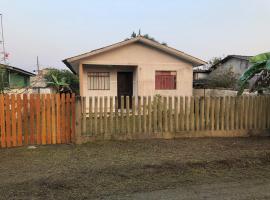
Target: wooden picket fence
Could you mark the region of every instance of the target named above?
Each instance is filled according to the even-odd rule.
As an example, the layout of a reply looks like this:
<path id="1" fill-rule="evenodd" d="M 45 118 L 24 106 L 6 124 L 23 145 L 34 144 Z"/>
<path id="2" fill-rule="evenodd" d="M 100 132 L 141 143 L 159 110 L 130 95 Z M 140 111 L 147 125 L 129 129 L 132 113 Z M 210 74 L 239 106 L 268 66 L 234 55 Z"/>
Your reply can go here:
<path id="1" fill-rule="evenodd" d="M 43 94 L 17 95 L 13 94 L 9 95 L 0 94 L 0 117 L 1 147 L 13 147 L 25 145 L 30 145 L 70 143 L 75 140 L 75 94 Z"/>
<path id="2" fill-rule="evenodd" d="M 246 96 L 234 97 L 230 96 L 220 97 L 156 97 L 147 97 L 132 97 L 132 100 L 127 97 L 121 97 L 121 105 L 118 109 L 118 101 L 117 97 L 96 97 L 87 99 L 84 97 L 81 98 L 80 109 L 81 114 L 78 120 L 78 126 L 82 136 L 88 136 L 96 138 L 105 139 L 118 138 L 124 135 L 127 138 L 134 138 L 133 135 L 148 135 L 163 134 L 168 132 L 172 133 L 193 131 L 246 130 L 262 130 L 270 128 L 270 96 Z"/>

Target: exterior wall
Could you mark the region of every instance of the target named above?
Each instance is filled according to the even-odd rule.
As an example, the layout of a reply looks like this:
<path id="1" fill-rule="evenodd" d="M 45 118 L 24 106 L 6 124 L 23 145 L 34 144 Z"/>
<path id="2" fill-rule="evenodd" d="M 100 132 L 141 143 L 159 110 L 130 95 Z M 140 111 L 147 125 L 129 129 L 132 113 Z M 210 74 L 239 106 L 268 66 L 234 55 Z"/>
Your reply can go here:
<path id="1" fill-rule="evenodd" d="M 234 58 L 229 59 L 227 62 L 226 62 L 217 67 L 218 68 L 214 71 L 222 72 L 220 71 L 226 70 L 230 68 L 232 68 L 232 70 L 234 73 L 240 77 L 241 74 L 249 67 L 249 63 L 248 61 Z"/>
<path id="2" fill-rule="evenodd" d="M 209 73 L 195 72 L 193 74 L 193 79 L 196 80 L 206 79 L 208 77 Z"/>
<path id="3" fill-rule="evenodd" d="M 192 82 L 193 76 L 192 65 L 185 61 L 153 48 L 144 45 L 140 43 L 135 43 L 91 57 L 89 59 L 85 59 L 80 62 L 81 69 L 80 73 L 81 93 L 82 96 L 115 96 L 117 93 L 117 70 L 125 70 L 133 68 L 134 73 L 133 82 L 134 88 L 133 86 L 134 95 L 154 95 L 158 94 L 165 95 L 183 95 L 188 96 L 192 95 Z M 109 67 L 111 71 L 111 89 L 108 91 L 99 91 L 95 90 L 94 92 L 87 89 L 87 72 L 93 70 L 97 71 L 108 70 Z M 177 83 L 176 90 L 155 90 L 155 70 L 173 71 L 177 71 Z"/>
<path id="4" fill-rule="evenodd" d="M 228 89 L 193 89 L 193 96 L 237 96 L 237 91 Z M 249 93 L 248 90 L 243 93 L 245 95 L 257 95 L 254 93 Z"/>
<path id="5" fill-rule="evenodd" d="M 117 96 L 117 72 L 124 71 L 132 71 L 133 73 L 133 95 L 137 95 L 136 85 L 137 81 L 137 72 L 136 74 L 137 69 L 136 66 L 129 66 L 131 67 L 125 66 L 117 66 L 113 67 L 92 65 L 83 65 L 83 72 L 84 70 L 83 77 L 83 83 L 82 81 L 83 87 L 83 94 L 85 94 L 85 96 L 99 96 L 97 97 L 106 96 Z M 88 73 L 91 72 L 110 72 L 110 89 L 108 90 L 89 90 L 88 87 Z"/>
<path id="6" fill-rule="evenodd" d="M 27 76 L 19 73 L 13 72 L 9 72 L 9 87 L 12 88 L 21 88 L 29 86 L 30 80 L 30 76 Z"/>

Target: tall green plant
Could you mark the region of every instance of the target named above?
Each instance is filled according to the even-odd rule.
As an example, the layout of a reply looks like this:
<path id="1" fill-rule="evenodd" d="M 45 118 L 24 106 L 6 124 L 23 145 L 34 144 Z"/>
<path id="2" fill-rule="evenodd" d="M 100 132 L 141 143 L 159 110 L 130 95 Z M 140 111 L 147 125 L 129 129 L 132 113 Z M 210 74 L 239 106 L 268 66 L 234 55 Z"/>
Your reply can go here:
<path id="1" fill-rule="evenodd" d="M 47 82 L 48 86 L 50 86 L 54 87 L 57 91 L 58 92 L 73 92 L 77 94 L 79 93 L 79 81 L 78 76 L 74 75 L 74 74 L 67 70 L 61 70 L 53 68 L 49 68 L 47 73 L 45 74 L 45 78 Z"/>
<path id="2" fill-rule="evenodd" d="M 249 62 L 252 64 L 241 76 L 239 79 L 239 86 L 238 95 L 242 94 L 250 79 L 252 79 L 255 75 L 259 77 L 256 79 L 251 87 L 251 91 L 258 90 L 256 91 L 261 91 L 265 89 L 269 89 L 270 79 L 270 51 L 266 53 L 260 54 L 250 58 Z"/>

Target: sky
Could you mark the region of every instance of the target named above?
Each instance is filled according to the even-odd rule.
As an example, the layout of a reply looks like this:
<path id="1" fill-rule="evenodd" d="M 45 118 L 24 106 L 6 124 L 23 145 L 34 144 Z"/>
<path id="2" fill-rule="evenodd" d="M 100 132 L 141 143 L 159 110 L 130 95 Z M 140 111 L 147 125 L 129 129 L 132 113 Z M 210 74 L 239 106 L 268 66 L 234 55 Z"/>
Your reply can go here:
<path id="1" fill-rule="evenodd" d="M 142 34 L 148 34 L 161 42 L 165 42 L 172 47 L 207 61 L 214 57 L 225 56 L 229 54 L 253 55 L 268 51 L 270 47 L 270 0 L 152 0 L 22 0 L 0 0 L 0 11 L 3 15 L 3 20 L 6 51 L 10 54 L 8 64 L 30 71 L 36 70 L 36 57 L 39 56 L 40 67 L 49 67 L 64 68 L 63 59 L 83 53 L 124 40 L 129 37 L 133 31 L 137 32 L 141 29 Z"/>

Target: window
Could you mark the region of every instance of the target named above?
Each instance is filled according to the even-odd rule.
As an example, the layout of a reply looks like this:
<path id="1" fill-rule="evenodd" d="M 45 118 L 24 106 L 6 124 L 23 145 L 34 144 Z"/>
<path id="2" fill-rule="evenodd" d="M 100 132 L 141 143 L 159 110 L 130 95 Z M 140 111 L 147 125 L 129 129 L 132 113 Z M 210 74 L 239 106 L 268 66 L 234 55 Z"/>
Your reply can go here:
<path id="1" fill-rule="evenodd" d="M 88 73 L 88 89 L 91 90 L 109 90 L 110 88 L 110 73 L 108 72 L 92 72 Z"/>
<path id="2" fill-rule="evenodd" d="M 160 90 L 172 90 L 176 89 L 176 71 L 156 71 L 155 76 L 155 89 Z"/>

